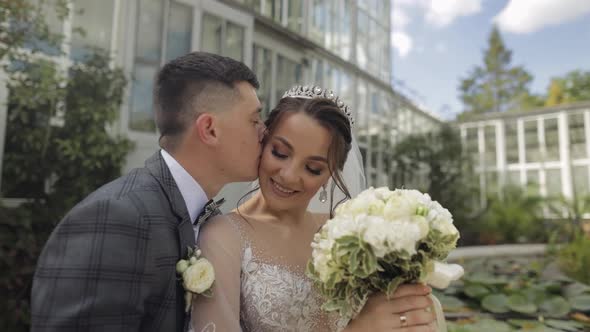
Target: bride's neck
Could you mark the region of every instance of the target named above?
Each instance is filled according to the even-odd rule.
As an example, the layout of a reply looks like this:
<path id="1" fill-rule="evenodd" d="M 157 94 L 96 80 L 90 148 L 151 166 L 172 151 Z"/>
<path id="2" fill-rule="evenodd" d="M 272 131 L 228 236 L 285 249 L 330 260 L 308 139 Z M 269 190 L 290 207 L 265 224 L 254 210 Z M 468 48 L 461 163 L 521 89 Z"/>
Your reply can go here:
<path id="1" fill-rule="evenodd" d="M 283 224 L 288 224 L 297 225 L 305 221 L 307 213 L 306 209 L 296 208 L 285 210 L 280 210 L 275 208 L 268 203 L 259 191 L 253 198 L 244 204 L 245 209 L 249 215 L 255 216 L 264 221 L 275 222 Z"/>

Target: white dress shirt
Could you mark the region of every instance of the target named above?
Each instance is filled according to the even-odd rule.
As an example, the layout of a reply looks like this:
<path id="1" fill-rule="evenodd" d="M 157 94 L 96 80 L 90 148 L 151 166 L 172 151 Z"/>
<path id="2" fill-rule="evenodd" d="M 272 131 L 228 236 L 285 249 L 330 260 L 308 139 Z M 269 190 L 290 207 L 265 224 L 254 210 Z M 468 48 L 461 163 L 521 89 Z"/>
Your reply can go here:
<path id="1" fill-rule="evenodd" d="M 163 148 L 160 151 L 163 158 L 170 171 L 185 202 L 191 221 L 194 222 L 197 217 L 201 212 L 208 201 L 206 194 L 202 188 L 194 178 L 167 152 Z M 199 239 L 198 238 L 199 227 L 196 225 L 192 225 L 195 233 L 195 240 Z"/>

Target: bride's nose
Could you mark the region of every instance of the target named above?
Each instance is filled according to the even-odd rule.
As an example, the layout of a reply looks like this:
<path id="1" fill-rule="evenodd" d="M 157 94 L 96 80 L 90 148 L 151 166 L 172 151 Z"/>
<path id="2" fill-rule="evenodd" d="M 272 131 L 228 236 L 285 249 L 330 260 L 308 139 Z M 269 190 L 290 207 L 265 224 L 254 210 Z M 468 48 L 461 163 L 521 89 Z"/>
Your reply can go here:
<path id="1" fill-rule="evenodd" d="M 279 176 L 284 185 L 287 186 L 296 184 L 299 180 L 299 177 L 297 169 L 295 164 L 293 163 L 287 163 L 281 168 L 279 172 Z"/>

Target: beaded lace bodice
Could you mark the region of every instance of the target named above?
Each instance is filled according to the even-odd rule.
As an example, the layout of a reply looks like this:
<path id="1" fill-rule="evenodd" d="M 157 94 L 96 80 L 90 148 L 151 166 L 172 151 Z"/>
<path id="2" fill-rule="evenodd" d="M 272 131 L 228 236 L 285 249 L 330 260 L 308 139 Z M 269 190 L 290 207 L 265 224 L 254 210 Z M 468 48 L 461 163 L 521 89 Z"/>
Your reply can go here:
<path id="1" fill-rule="evenodd" d="M 239 311 L 239 324 L 240 329 L 245 332 L 268 332 L 283 331 L 287 332 L 324 331 L 340 331 L 345 322 L 338 321 L 338 315 L 325 313 L 321 308 L 322 301 L 312 282 L 305 274 L 305 267 L 287 263 L 289 259 L 269 255 L 268 250 L 260 249 L 256 238 L 251 237 L 252 233 L 244 229 L 248 226 L 238 215 L 232 214 L 224 217 L 224 222 L 232 223 L 232 227 L 239 235 L 239 259 L 240 263 L 239 278 L 239 286 L 236 279 L 233 287 L 239 287 L 239 295 L 234 292 L 234 296 L 239 296 L 239 309 L 234 305 L 233 311 Z M 196 307 L 193 313 L 196 317 L 195 331 L 200 331 L 205 327 L 205 331 L 225 331 L 230 329 L 227 324 L 221 329 L 219 323 L 205 318 L 200 312 L 209 309 Z M 214 290 L 213 299 L 196 301 L 195 306 L 205 306 L 214 301 L 220 290 Z M 232 285 L 223 285 L 222 292 L 233 292 L 226 288 Z M 231 319 L 227 315 L 238 314 L 230 311 L 224 317 Z M 210 236 L 201 234 L 200 241 L 207 241 L 203 236 Z M 217 304 L 219 308 L 228 307 Z M 216 280 L 218 274 L 218 270 L 216 266 Z M 203 254 L 207 257 L 207 253 L 205 249 Z M 212 303 L 209 307 L 216 306 Z"/>

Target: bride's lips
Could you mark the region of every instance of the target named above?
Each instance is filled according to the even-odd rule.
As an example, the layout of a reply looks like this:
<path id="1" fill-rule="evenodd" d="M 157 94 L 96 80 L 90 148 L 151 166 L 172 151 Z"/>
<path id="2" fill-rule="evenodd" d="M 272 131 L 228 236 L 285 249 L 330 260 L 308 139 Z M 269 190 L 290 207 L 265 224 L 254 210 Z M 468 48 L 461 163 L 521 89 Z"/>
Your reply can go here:
<path id="1" fill-rule="evenodd" d="M 299 191 L 292 190 L 283 186 L 276 182 L 271 178 L 270 181 L 270 186 L 274 194 L 280 197 L 287 198 L 292 196 L 298 192 Z"/>

